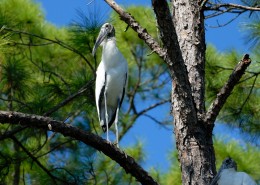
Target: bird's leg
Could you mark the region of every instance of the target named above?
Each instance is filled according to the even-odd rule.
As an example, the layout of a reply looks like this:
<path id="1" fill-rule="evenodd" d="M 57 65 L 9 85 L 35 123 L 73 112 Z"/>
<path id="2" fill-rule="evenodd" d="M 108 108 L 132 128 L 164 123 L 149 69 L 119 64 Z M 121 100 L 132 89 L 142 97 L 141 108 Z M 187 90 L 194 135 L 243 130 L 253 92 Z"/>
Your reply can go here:
<path id="1" fill-rule="evenodd" d="M 107 101 L 106 96 L 107 98 L 106 93 L 106 87 L 105 89 L 104 95 L 105 107 L 105 112 L 106 126 L 107 137 L 107 141 L 109 141 L 108 128 L 108 119 L 107 106 Z"/>
<path id="2" fill-rule="evenodd" d="M 115 123 L 116 137 L 116 145 L 119 149 L 119 142 L 118 129 L 118 124 L 117 126 L 118 120 L 118 118 L 119 106 L 116 111 Z"/>

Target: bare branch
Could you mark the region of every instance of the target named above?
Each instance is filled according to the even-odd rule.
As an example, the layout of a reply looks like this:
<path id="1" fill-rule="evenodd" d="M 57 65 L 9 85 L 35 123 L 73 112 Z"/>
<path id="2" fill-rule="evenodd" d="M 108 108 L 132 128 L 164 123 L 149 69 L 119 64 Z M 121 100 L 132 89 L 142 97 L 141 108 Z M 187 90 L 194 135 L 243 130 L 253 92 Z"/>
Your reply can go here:
<path id="1" fill-rule="evenodd" d="M 144 114 L 149 111 L 157 107 L 166 103 L 170 103 L 172 101 L 170 99 L 167 99 L 163 100 L 152 105 L 146 108 L 141 111 L 140 110 L 137 114 L 137 117 L 143 114 Z"/>
<path id="2" fill-rule="evenodd" d="M 221 27 L 226 25 L 233 21 L 242 14 L 248 11 L 251 11 L 251 13 L 254 11 L 260 11 L 260 7 L 259 5 L 253 6 L 245 6 L 237 4 L 229 3 L 214 3 L 208 2 L 207 5 L 209 6 L 204 6 L 204 10 L 206 11 L 213 12 L 213 13 L 206 15 L 205 14 L 205 19 L 211 18 L 214 17 L 221 15 L 225 13 L 237 14 L 237 16 L 236 16 L 220 26 L 214 26 L 217 27 Z M 211 25 L 210 27 L 212 27 Z"/>
<path id="3" fill-rule="evenodd" d="M 219 25 L 215 26 L 206 25 L 211 28 L 216 28 L 223 27 L 231 23 L 239 17 L 243 12 L 242 12 L 240 13 L 239 13 L 235 16 L 229 20 L 224 23 L 220 24 L 219 23 L 218 21 L 217 24 Z"/>
<path id="4" fill-rule="evenodd" d="M 162 127 L 167 130 L 173 130 L 171 128 L 167 127 L 167 123 L 166 122 L 157 120 L 156 118 L 150 115 L 146 114 L 143 115 L 147 117 Z"/>
<path id="5" fill-rule="evenodd" d="M 142 167 L 135 162 L 134 158 L 130 157 L 117 147 L 98 136 L 95 135 L 89 132 L 84 131 L 71 125 L 66 124 L 62 122 L 54 120 L 50 118 L 36 115 L 27 114 L 16 112 L 0 111 L 0 123 L 4 124 L 7 123 L 15 125 L 19 125 L 32 127 L 41 129 L 48 130 L 48 125 L 51 125 L 52 131 L 60 133 L 65 136 L 68 136 L 84 143 L 102 152 L 120 165 L 125 169 L 126 173 L 129 173 L 137 179 L 140 183 L 150 185 L 157 185 L 158 183 L 150 176 L 148 174 Z"/>
<path id="6" fill-rule="evenodd" d="M 219 9 L 224 8 L 232 10 L 236 9 L 237 10 L 241 10 L 256 11 L 260 11 L 260 7 L 259 5 L 254 7 L 250 6 L 245 6 L 237 4 L 229 3 L 224 3 L 222 4 L 215 4 L 211 6 L 206 8 L 206 10 L 221 10 Z"/>
<path id="7" fill-rule="evenodd" d="M 216 99 L 214 101 L 211 105 L 209 109 L 206 114 L 205 119 L 205 123 L 212 125 L 216 119 L 221 109 L 224 105 L 227 99 L 230 95 L 236 84 L 238 84 L 239 81 L 242 76 L 245 72 L 245 71 L 250 64 L 251 63 L 251 59 L 250 59 L 248 54 L 245 54 L 243 58 L 238 64 L 233 71 L 228 80 L 217 95 Z"/>
<path id="8" fill-rule="evenodd" d="M 151 110 L 166 103 L 172 101 L 169 99 L 163 99 L 165 100 L 161 100 L 161 101 L 149 106 L 149 107 L 146 108 L 138 112 L 136 111 L 134 103 L 132 106 L 132 110 L 133 108 L 134 113 L 131 118 L 131 123 L 135 122 L 140 116 L 144 115 Z M 120 135 L 119 136 L 119 140 L 121 140 L 126 132 L 131 128 L 132 128 L 133 125 L 131 124 L 124 124 L 122 127 L 122 131 Z"/>

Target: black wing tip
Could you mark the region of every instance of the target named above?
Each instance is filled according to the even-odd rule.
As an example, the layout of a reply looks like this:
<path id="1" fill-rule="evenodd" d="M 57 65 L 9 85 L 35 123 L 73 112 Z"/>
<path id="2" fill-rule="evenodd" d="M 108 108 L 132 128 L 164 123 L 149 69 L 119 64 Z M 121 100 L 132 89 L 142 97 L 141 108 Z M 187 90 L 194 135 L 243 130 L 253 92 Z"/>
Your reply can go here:
<path id="1" fill-rule="evenodd" d="M 108 129 L 111 127 L 115 120 L 115 114 L 114 114 L 108 125 Z M 106 124 L 105 124 L 101 126 L 103 131 L 104 132 L 108 131 L 107 130 Z M 103 123 L 105 123 L 104 121 Z"/>
<path id="2" fill-rule="evenodd" d="M 107 130 L 106 125 L 103 125 L 102 128 L 103 132 L 106 132 Z"/>

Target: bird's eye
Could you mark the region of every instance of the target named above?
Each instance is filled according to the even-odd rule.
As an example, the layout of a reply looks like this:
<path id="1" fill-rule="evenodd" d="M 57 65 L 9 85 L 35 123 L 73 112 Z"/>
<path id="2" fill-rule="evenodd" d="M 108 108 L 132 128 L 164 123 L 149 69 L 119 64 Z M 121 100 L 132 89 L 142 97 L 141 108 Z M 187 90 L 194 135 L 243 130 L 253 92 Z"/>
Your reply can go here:
<path id="1" fill-rule="evenodd" d="M 108 28 L 109 27 L 107 23 L 106 28 Z"/>
<path id="2" fill-rule="evenodd" d="M 231 163 L 231 159 L 228 159 L 227 162 L 227 164 Z"/>

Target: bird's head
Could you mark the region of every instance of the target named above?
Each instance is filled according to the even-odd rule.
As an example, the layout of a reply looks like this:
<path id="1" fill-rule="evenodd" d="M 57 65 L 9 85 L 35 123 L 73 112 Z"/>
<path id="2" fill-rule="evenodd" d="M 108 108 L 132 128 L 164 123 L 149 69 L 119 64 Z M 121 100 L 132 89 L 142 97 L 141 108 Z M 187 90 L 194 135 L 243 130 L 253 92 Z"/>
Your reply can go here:
<path id="1" fill-rule="evenodd" d="M 98 36 L 96 40 L 95 44 L 93 48 L 92 55 L 94 56 L 98 47 L 100 46 L 98 45 L 101 45 L 103 41 L 109 38 L 111 38 L 115 36 L 115 30 L 113 26 L 113 25 L 110 24 L 110 23 L 107 23 L 103 24 L 101 28 Z"/>
<path id="2" fill-rule="evenodd" d="M 231 158 L 229 157 L 225 159 L 222 163 L 221 168 L 222 170 L 226 169 L 235 168 L 233 169 L 237 170 L 237 166 L 236 162 Z"/>

